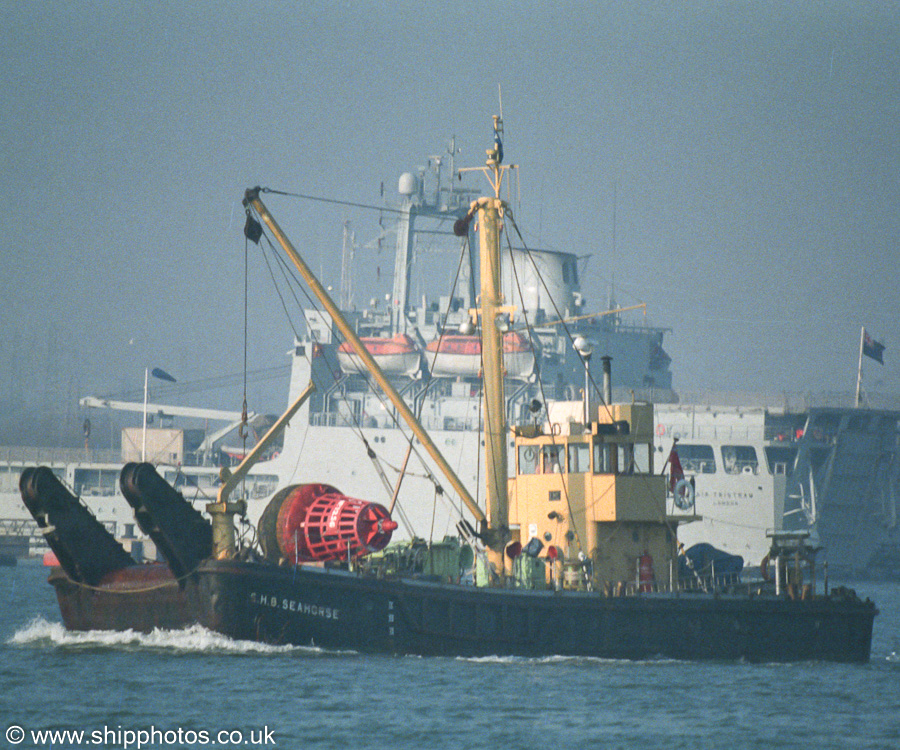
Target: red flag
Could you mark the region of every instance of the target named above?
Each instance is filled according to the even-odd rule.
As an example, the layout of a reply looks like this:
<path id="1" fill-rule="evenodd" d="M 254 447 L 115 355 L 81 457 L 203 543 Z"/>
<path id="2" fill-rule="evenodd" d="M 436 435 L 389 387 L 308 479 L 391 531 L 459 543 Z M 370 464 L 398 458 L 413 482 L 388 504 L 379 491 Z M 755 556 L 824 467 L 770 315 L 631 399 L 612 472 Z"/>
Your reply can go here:
<path id="1" fill-rule="evenodd" d="M 674 444 L 669 455 L 670 472 L 669 487 L 670 491 L 674 493 L 675 486 L 680 481 L 684 479 L 684 474 L 677 451 Z"/>

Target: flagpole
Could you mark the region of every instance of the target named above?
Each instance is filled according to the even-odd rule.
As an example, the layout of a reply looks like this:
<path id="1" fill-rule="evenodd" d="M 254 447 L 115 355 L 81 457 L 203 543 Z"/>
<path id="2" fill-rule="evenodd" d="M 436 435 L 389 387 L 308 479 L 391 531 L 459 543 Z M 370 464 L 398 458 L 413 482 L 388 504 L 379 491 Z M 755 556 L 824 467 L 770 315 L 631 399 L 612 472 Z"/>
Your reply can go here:
<path id="1" fill-rule="evenodd" d="M 856 391 L 855 406 L 859 409 L 861 400 L 861 389 L 862 367 L 863 349 L 864 345 L 865 329 L 863 325 L 861 329 L 859 352 L 858 376 L 857 380 Z"/>
<path id="2" fill-rule="evenodd" d="M 145 368 L 144 394 L 143 409 L 142 436 L 142 444 L 141 461 L 146 462 L 146 439 L 147 417 L 148 395 L 148 388 L 149 368 Z"/>

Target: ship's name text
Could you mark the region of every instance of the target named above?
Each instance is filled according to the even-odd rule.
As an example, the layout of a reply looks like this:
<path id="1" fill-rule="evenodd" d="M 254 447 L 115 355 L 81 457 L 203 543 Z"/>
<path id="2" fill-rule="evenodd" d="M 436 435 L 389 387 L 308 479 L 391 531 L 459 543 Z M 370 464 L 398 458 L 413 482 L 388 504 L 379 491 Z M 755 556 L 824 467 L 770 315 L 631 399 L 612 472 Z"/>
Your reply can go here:
<path id="1" fill-rule="evenodd" d="M 339 609 L 312 604 L 286 598 L 280 598 L 274 595 L 260 594 L 251 591 L 250 602 L 261 606 L 268 607 L 331 620 L 339 620 Z"/>

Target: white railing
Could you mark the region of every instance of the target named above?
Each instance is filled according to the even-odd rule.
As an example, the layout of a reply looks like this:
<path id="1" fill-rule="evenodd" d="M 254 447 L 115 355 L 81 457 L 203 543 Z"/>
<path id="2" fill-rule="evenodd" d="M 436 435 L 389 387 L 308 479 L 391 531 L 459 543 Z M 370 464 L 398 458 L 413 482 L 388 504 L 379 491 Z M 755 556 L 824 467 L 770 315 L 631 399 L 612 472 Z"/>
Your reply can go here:
<path id="1" fill-rule="evenodd" d="M 679 404 L 693 404 L 711 406 L 735 406 L 780 409 L 792 412 L 805 411 L 812 407 L 850 408 L 855 406 L 855 393 L 851 391 L 817 391 L 765 393 L 749 391 L 726 391 L 701 390 L 697 391 L 678 391 Z M 900 394 L 866 392 L 867 406 L 874 409 L 900 410 Z"/>
<path id="2" fill-rule="evenodd" d="M 19 446 L 0 446 L 0 463 L 23 464 L 45 464 L 82 462 L 103 463 L 122 463 L 121 451 L 112 449 L 54 448 Z"/>

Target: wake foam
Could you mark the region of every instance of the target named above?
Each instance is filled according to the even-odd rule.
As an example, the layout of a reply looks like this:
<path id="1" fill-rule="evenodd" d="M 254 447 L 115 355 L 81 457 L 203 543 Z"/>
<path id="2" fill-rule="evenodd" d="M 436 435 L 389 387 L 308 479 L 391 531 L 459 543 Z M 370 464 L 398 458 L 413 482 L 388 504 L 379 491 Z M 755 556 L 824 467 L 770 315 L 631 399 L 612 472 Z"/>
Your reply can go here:
<path id="1" fill-rule="evenodd" d="M 86 649 L 139 650 L 147 649 L 191 653 L 250 654 L 274 654 L 297 653 L 315 655 L 325 653 L 322 649 L 315 647 L 279 646 L 251 641 L 236 640 L 198 625 L 179 630 L 167 630 L 155 629 L 149 633 L 136 632 L 130 629 L 122 631 L 69 631 L 60 622 L 50 622 L 41 617 L 37 617 L 14 633 L 6 643 L 21 646 Z"/>

